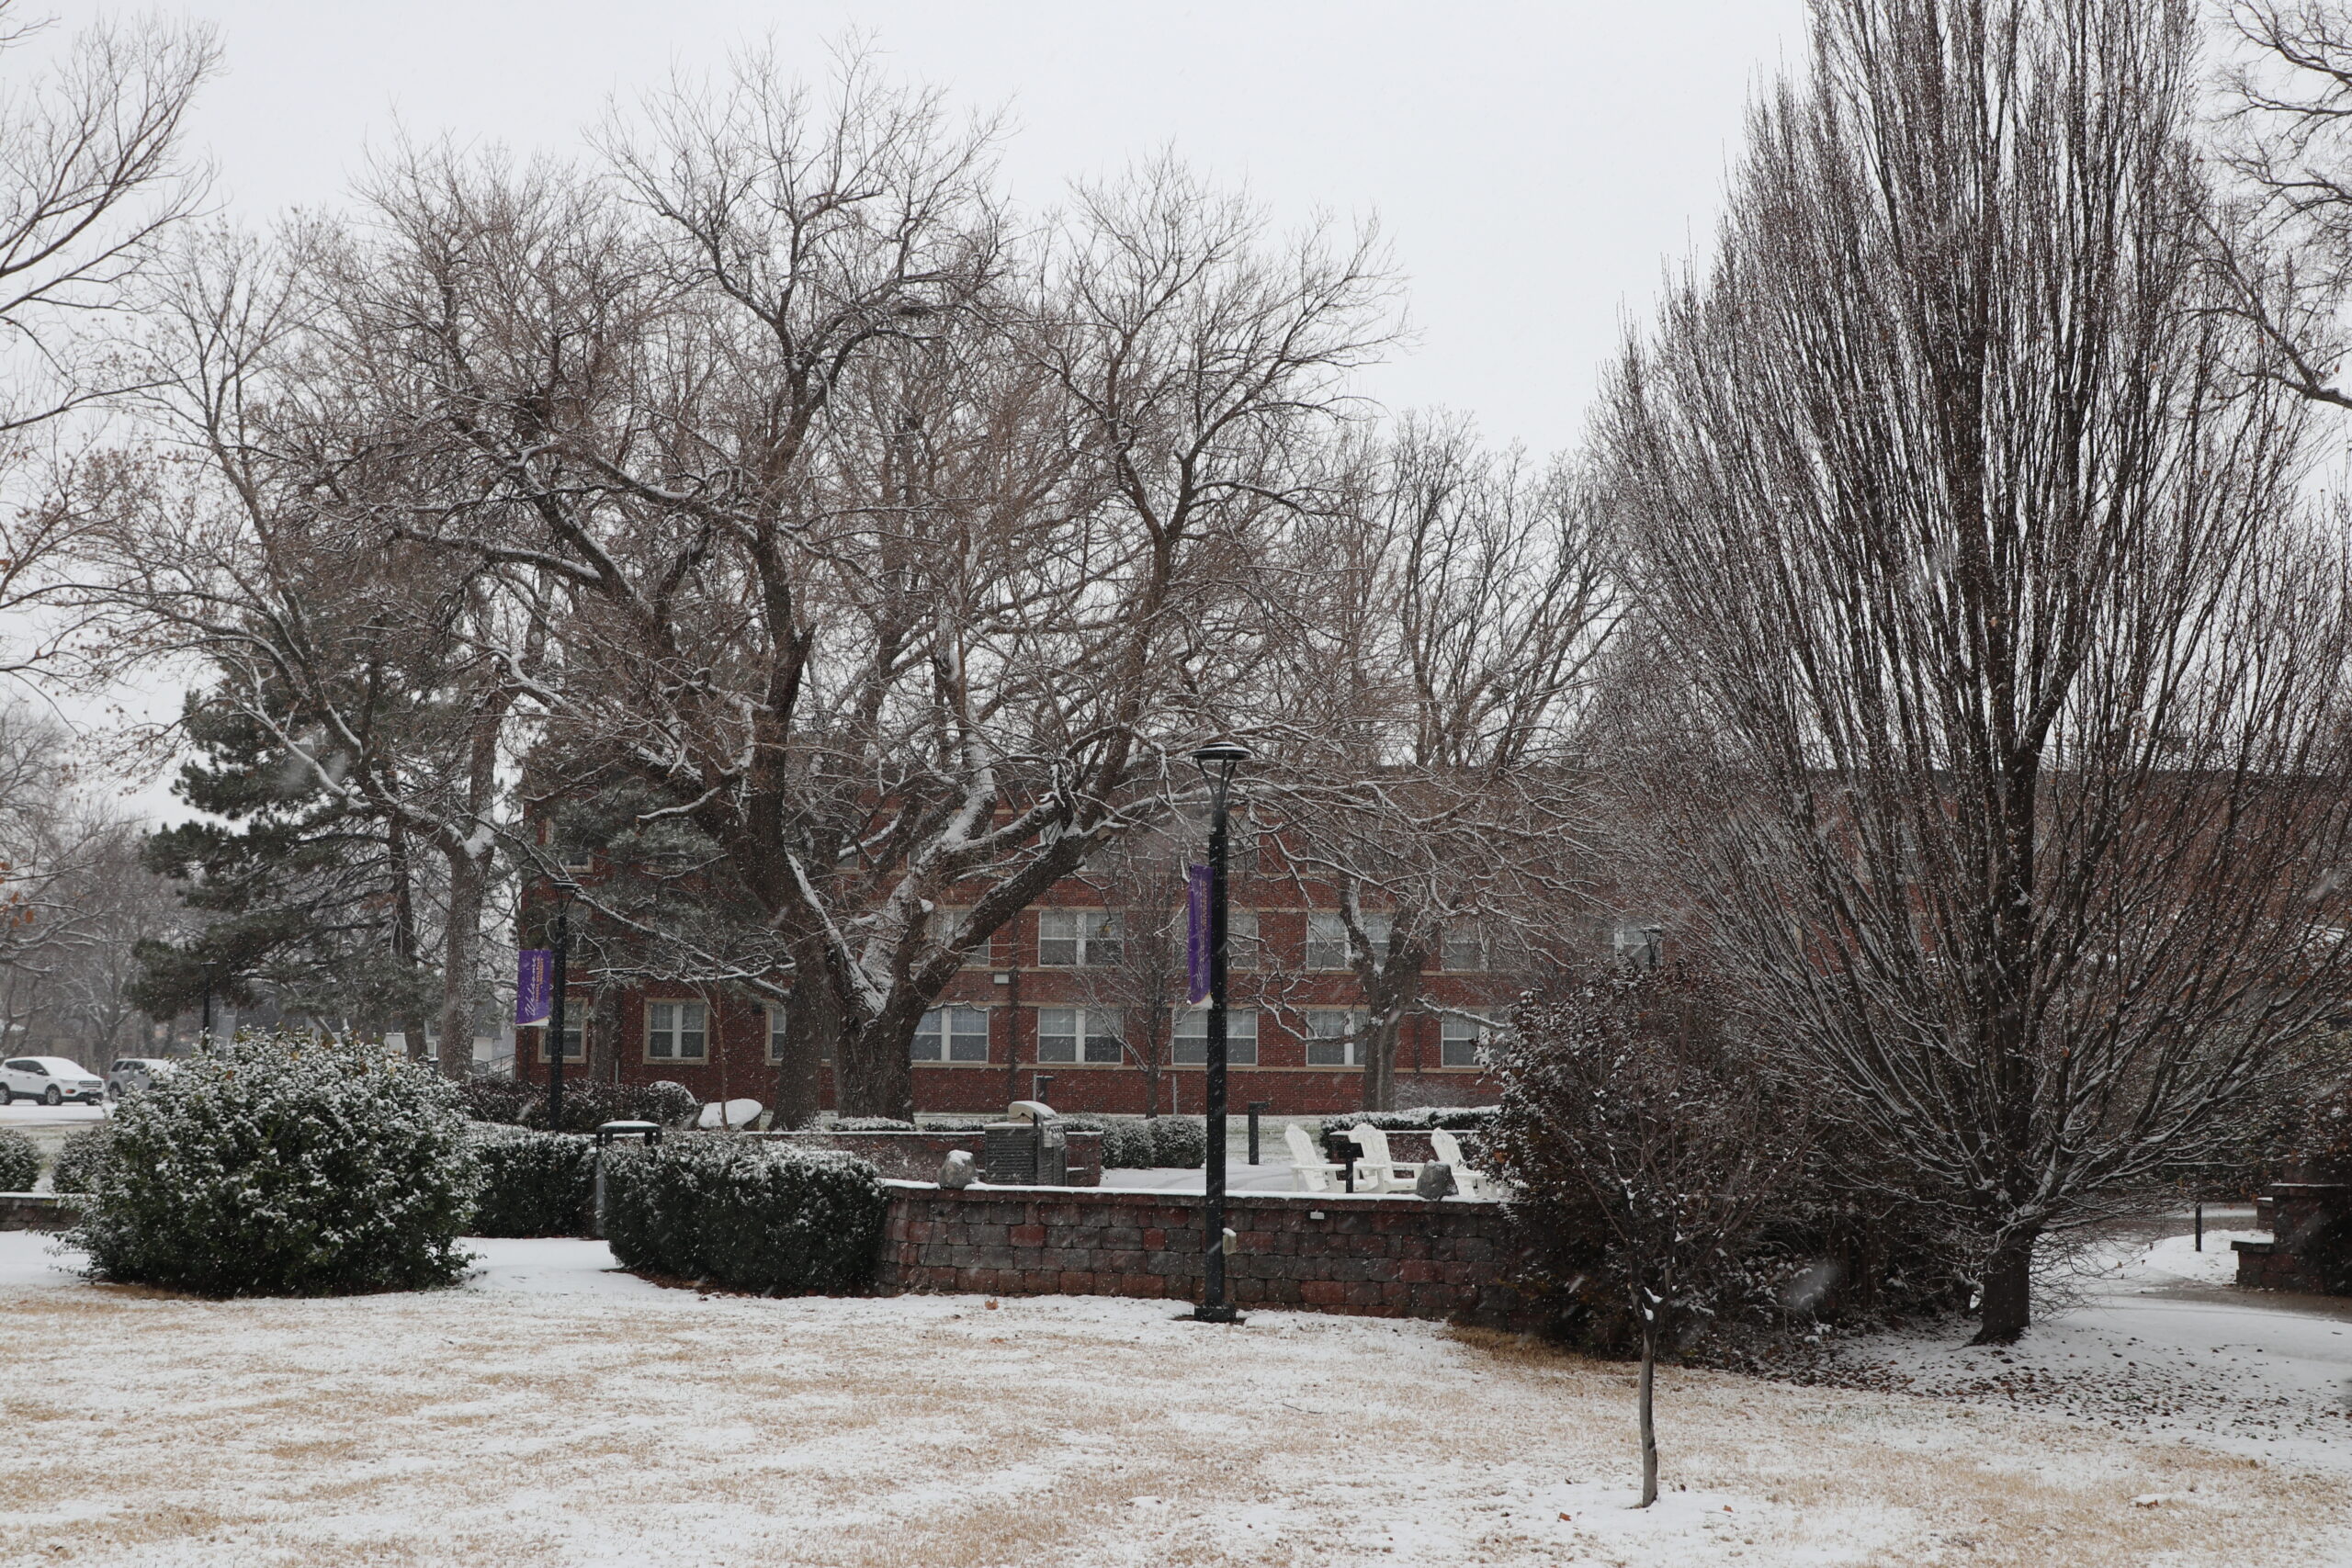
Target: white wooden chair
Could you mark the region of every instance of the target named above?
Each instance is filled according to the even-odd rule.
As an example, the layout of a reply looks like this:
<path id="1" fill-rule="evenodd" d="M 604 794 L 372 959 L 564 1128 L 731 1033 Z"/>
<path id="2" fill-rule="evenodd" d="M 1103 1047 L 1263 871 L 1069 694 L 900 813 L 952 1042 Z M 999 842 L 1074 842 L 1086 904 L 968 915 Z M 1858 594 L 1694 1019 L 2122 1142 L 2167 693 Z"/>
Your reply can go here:
<path id="1" fill-rule="evenodd" d="M 1414 1192 L 1422 1162 L 1400 1161 L 1391 1156 L 1384 1130 L 1360 1125 L 1346 1130 L 1359 1146 L 1360 1157 L 1355 1163 L 1355 1188 L 1360 1192 Z"/>
<path id="2" fill-rule="evenodd" d="M 1312 1140 L 1302 1127 L 1294 1122 L 1285 1127 L 1285 1138 L 1291 1152 L 1295 1179 L 1301 1191 L 1322 1193 L 1338 1190 L 1336 1179 L 1344 1168 L 1325 1160 Z"/>
<path id="3" fill-rule="evenodd" d="M 1502 1197 L 1501 1185 L 1493 1178 L 1474 1169 L 1468 1165 L 1455 1135 L 1449 1131 L 1436 1130 L 1430 1134 L 1431 1145 L 1438 1160 L 1453 1168 L 1457 1189 L 1463 1195 L 1474 1198 L 1494 1200 Z"/>

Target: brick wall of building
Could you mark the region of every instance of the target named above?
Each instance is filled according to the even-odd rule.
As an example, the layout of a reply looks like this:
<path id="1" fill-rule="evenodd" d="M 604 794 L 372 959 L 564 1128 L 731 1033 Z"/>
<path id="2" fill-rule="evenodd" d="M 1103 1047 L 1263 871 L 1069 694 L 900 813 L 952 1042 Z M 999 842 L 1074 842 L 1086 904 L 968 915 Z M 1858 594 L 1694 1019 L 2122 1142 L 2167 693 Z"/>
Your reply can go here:
<path id="1" fill-rule="evenodd" d="M 1347 1314 L 1476 1322 L 1497 1326 L 1525 1326 L 1532 1314 L 1511 1282 L 1521 1252 L 1506 1213 L 1498 1204 L 1463 1201 L 1252 1193 L 1227 1199 L 1227 1224 L 1238 1235 L 1227 1269 L 1231 1293 L 1243 1308 L 1282 1306 Z M 876 1278 L 881 1289 L 1023 1294 L 1095 1294 L 1198 1301 L 1203 1269 L 1203 1212 L 1199 1200 L 1147 1190 L 978 1188 L 956 1191 L 914 1184 L 895 1184 Z"/>

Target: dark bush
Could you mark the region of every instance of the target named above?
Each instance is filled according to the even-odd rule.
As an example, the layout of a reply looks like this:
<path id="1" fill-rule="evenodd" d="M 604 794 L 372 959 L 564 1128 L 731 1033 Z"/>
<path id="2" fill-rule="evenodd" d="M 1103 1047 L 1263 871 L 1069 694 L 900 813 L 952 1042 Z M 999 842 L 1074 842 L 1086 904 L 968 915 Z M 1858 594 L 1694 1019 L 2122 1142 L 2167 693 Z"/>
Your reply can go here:
<path id="1" fill-rule="evenodd" d="M 63 1142 L 51 1170 L 51 1190 L 61 1193 L 96 1193 L 112 1147 L 112 1125 L 100 1123 L 77 1131 Z"/>
<path id="2" fill-rule="evenodd" d="M 1134 1118 L 1102 1118 L 1101 1130 L 1103 1134 L 1102 1162 L 1105 1168 L 1148 1168 L 1156 1162 L 1157 1155 L 1150 1121 Z"/>
<path id="3" fill-rule="evenodd" d="M 828 1130 L 843 1133 L 908 1132 L 918 1130 L 914 1122 L 887 1117 L 870 1116 L 836 1119 Z"/>
<path id="4" fill-rule="evenodd" d="M 1321 1129 L 1326 1134 L 1363 1124 L 1382 1131 L 1423 1131 L 1442 1130 L 1462 1133 L 1478 1133 L 1489 1127 L 1498 1114 L 1498 1107 L 1431 1107 L 1395 1111 L 1339 1113 L 1322 1119 Z"/>
<path id="5" fill-rule="evenodd" d="M 667 1080 L 646 1085 L 566 1081 L 561 1131 L 585 1134 L 612 1120 L 641 1120 L 675 1129 L 690 1124 L 701 1104 L 684 1086 Z M 468 1117 L 480 1122 L 545 1129 L 548 1122 L 545 1087 L 503 1078 L 473 1078 L 458 1086 L 458 1105 Z"/>
<path id="6" fill-rule="evenodd" d="M 578 1135 L 502 1128 L 479 1132 L 470 1143 L 482 1180 L 470 1233 L 488 1237 L 585 1235 L 594 1190 L 594 1144 Z"/>
<path id="7" fill-rule="evenodd" d="M 860 1290 L 869 1281 L 887 1206 L 886 1191 L 873 1165 L 842 1153 L 792 1148 L 732 1137 L 686 1137 L 647 1150 L 616 1151 L 608 1157 L 605 1233 L 616 1258 L 628 1269 L 771 1293 L 846 1293 Z"/>
<path id="8" fill-rule="evenodd" d="M 38 1179 L 41 1160 L 36 1145 L 23 1133 L 11 1129 L 0 1129 L 0 1191 L 29 1191 Z"/>
<path id="9" fill-rule="evenodd" d="M 1148 1129 L 1152 1145 L 1151 1167 L 1159 1168 L 1201 1168 L 1205 1165 L 1207 1144 L 1204 1121 L 1185 1116 L 1161 1116 L 1146 1120 L 1142 1124 Z"/>
<path id="10" fill-rule="evenodd" d="M 94 1277 L 163 1285 L 210 1295 L 337 1293 L 448 1284 L 470 1261 L 457 1239 L 473 1206 L 477 1174 L 450 1087 L 429 1067 L 373 1044 L 284 1034 L 243 1037 L 184 1060 L 175 1073 L 122 1105 L 112 1124 L 112 1155 L 73 1240 L 88 1253 Z"/>

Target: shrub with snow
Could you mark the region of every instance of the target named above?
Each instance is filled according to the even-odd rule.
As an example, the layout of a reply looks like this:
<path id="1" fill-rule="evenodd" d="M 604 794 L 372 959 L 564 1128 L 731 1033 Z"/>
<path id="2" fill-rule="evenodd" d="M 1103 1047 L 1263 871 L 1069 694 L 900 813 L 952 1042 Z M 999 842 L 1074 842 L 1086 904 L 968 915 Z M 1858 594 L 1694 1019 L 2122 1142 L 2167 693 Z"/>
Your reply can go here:
<path id="1" fill-rule="evenodd" d="M 1406 1111 L 1338 1113 L 1323 1119 L 1322 1132 L 1327 1134 L 1362 1125 L 1383 1131 L 1451 1131 L 1458 1133 L 1478 1133 L 1489 1128 L 1498 1112 L 1496 1106 L 1478 1107 L 1427 1107 Z"/>
<path id="2" fill-rule="evenodd" d="M 831 1125 L 830 1131 L 844 1133 L 909 1132 L 917 1130 L 914 1122 L 901 1119 L 876 1116 L 838 1118 Z"/>
<path id="3" fill-rule="evenodd" d="M 56 1192 L 85 1194 L 96 1192 L 112 1149 L 112 1125 L 99 1124 L 82 1129 L 70 1135 L 62 1145 L 51 1172 L 51 1187 Z"/>
<path id="4" fill-rule="evenodd" d="M 886 1191 L 873 1164 L 838 1152 L 797 1149 L 740 1138 L 686 1136 L 652 1148 L 616 1151 L 608 1157 L 605 1233 L 616 1258 L 628 1269 L 775 1293 L 856 1292 L 869 1281 L 887 1207 Z"/>
<path id="5" fill-rule="evenodd" d="M 111 1159 L 73 1241 L 88 1252 L 95 1278 L 164 1285 L 207 1294 L 323 1294 L 445 1285 L 461 1275 L 469 1259 L 456 1243 L 474 1203 L 477 1174 L 450 1087 L 427 1067 L 375 1044 L 283 1034 L 245 1036 L 184 1061 L 176 1073 L 124 1104 L 113 1122 Z"/>
<path id="6" fill-rule="evenodd" d="M 666 1080 L 644 1085 L 568 1080 L 565 1087 L 562 1132 L 589 1133 L 608 1121 L 642 1119 L 667 1127 L 684 1127 L 691 1122 L 701 1105 L 695 1095 L 682 1085 Z M 458 1106 L 470 1119 L 482 1122 L 545 1128 L 548 1121 L 546 1087 L 503 1078 L 475 1078 L 457 1086 Z"/>
<path id="7" fill-rule="evenodd" d="M 0 1129 L 0 1191 L 29 1191 L 37 1179 L 41 1161 L 37 1147 L 25 1134 L 13 1129 Z"/>
<path id="8" fill-rule="evenodd" d="M 1148 1168 L 1153 1165 L 1157 1157 L 1151 1121 L 1133 1118 L 1102 1118 L 1101 1129 L 1103 1134 L 1102 1163 L 1105 1168 Z"/>
<path id="9" fill-rule="evenodd" d="M 481 1176 L 481 1187 L 470 1234 L 493 1237 L 584 1235 L 594 1190 L 594 1145 L 582 1136 L 477 1124 L 469 1142 Z"/>
<path id="10" fill-rule="evenodd" d="M 1205 1165 L 1207 1143 L 1204 1121 L 1182 1116 L 1160 1116 L 1145 1121 L 1152 1144 L 1151 1167 L 1199 1168 Z"/>

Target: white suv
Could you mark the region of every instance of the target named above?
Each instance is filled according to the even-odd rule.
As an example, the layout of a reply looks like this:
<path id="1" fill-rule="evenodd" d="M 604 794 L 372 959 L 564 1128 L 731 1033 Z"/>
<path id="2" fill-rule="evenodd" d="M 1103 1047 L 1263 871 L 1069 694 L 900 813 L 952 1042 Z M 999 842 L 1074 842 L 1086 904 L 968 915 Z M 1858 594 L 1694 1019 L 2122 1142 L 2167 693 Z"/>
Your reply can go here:
<path id="1" fill-rule="evenodd" d="M 175 1064 L 164 1058 L 120 1058 L 111 1064 L 105 1082 L 105 1095 L 110 1100 L 119 1100 L 126 1095 L 152 1088 L 162 1078 L 175 1070 Z"/>
<path id="2" fill-rule="evenodd" d="M 12 1104 L 17 1098 L 35 1099 L 53 1107 L 70 1099 L 95 1104 L 100 1103 L 104 1089 L 103 1081 L 77 1064 L 60 1057 L 24 1057 L 0 1061 L 0 1104 Z"/>

